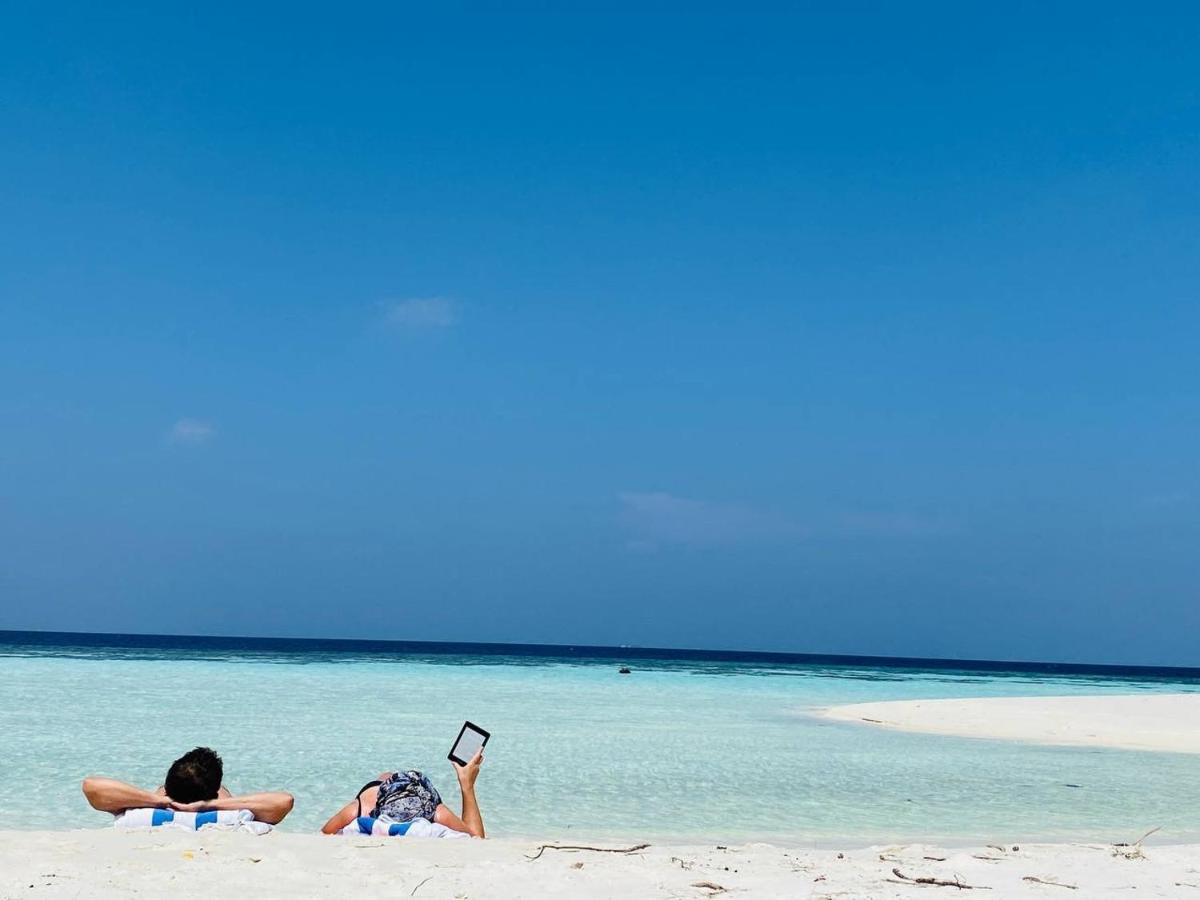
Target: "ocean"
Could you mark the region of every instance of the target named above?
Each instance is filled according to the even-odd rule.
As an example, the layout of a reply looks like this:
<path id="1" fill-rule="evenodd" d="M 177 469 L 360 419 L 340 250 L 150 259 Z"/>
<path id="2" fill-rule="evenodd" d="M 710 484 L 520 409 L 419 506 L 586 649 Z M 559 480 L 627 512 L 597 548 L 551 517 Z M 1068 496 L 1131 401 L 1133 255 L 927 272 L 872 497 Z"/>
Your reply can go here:
<path id="1" fill-rule="evenodd" d="M 834 704 L 912 698 L 1200 691 L 1200 670 L 1076 666 L 614 648 L 0 632 L 0 811 L 7 829 L 105 826 L 109 818 L 88 808 L 78 788 L 84 775 L 104 774 L 155 788 L 171 760 L 194 745 L 210 745 L 223 755 L 230 790 L 285 789 L 296 795 L 295 812 L 280 826 L 291 831 L 312 831 L 384 769 L 417 768 L 427 772 L 452 806 L 457 806 L 455 779 L 445 755 L 465 718 L 492 731 L 477 791 L 489 836 L 551 839 L 637 837 L 647 840 L 737 842 L 760 840 L 828 846 L 923 840 L 952 844 L 1038 840 L 1128 841 L 1159 825 L 1162 840 L 1200 840 L 1200 758 L 1191 755 L 1039 746 L 899 733 L 817 719 L 810 710 Z"/>

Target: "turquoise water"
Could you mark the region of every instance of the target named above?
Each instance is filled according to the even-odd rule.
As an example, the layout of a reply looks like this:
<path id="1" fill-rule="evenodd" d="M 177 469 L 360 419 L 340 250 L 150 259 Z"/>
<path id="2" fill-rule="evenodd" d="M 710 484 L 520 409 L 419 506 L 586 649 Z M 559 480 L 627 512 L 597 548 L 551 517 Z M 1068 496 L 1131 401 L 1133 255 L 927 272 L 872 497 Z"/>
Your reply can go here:
<path id="1" fill-rule="evenodd" d="M 1032 746 L 895 733 L 813 719 L 808 710 L 830 704 L 899 698 L 1090 694 L 1108 692 L 1197 690 L 1196 682 L 1022 673 L 977 673 L 811 665 L 756 665 L 729 662 L 633 661 L 633 675 L 619 675 L 616 662 L 463 655 L 419 656 L 190 653 L 26 648 L 0 645 L 0 804 L 6 829 L 105 825 L 108 819 L 86 807 L 77 785 L 89 773 L 107 774 L 155 787 L 173 758 L 194 745 L 209 744 L 223 753 L 230 789 L 287 788 L 298 800 L 286 830 L 314 830 L 365 782 L 384 769 L 415 767 L 427 771 L 455 806 L 454 779 L 445 756 L 462 720 L 468 717 L 494 733 L 477 790 L 492 836 L 597 837 L 727 841 L 757 839 L 822 843 L 928 839 L 946 842 L 1031 840 L 1037 838 L 1130 839 L 1159 824 L 1168 840 L 1200 839 L 1200 759 L 1195 756 Z"/>

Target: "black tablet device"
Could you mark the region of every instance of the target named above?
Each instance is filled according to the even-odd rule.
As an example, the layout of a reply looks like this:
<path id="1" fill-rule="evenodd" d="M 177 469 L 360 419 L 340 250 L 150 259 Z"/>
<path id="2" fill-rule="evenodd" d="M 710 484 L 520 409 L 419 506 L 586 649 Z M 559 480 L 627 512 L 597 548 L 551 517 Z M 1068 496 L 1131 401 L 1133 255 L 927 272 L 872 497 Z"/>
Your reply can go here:
<path id="1" fill-rule="evenodd" d="M 460 765 L 466 765 L 479 749 L 484 747 L 490 737 L 490 733 L 467 720 L 463 725 L 448 755 L 449 760 Z"/>

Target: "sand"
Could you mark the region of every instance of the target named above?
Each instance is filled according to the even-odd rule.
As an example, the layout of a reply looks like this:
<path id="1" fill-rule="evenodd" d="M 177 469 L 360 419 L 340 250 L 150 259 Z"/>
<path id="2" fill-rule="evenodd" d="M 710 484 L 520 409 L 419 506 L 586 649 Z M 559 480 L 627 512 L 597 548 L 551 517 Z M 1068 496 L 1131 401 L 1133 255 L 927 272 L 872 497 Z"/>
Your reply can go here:
<path id="1" fill-rule="evenodd" d="M 537 843 L 334 837 L 278 832 L 260 837 L 239 833 L 162 831 L 118 832 L 112 828 L 83 831 L 0 833 L 0 898 L 238 896 L 259 898 L 416 896 L 422 900 L 556 896 L 579 898 L 700 898 L 721 895 L 752 898 L 923 898 L 960 895 L 958 888 L 926 885 L 903 880 L 929 877 L 989 889 L 984 897 L 1066 897 L 1096 898 L 1138 896 L 1200 897 L 1200 845 L 1118 848 L 1108 845 L 1012 845 L 949 850 L 917 845 L 839 851 L 798 849 L 758 844 L 732 847 L 655 845 L 631 854 L 547 850 L 536 860 Z"/>
<path id="2" fill-rule="evenodd" d="M 876 702 L 841 706 L 817 711 L 822 717 L 892 729 L 951 736 L 1008 740 L 1057 745 L 1107 747 L 1134 750 L 1200 753 L 1200 693 L 1180 694 L 1145 694 L 1135 695 L 962 699 Z"/>

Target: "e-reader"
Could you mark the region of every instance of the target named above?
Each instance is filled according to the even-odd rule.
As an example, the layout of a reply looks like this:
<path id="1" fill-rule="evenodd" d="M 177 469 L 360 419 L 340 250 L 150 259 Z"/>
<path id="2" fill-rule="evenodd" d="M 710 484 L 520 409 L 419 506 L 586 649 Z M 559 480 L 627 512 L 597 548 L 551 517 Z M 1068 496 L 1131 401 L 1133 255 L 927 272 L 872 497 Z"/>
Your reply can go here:
<path id="1" fill-rule="evenodd" d="M 484 747 L 490 737 L 490 733 L 467 720 L 463 725 L 448 755 L 449 760 L 460 765 L 466 765 L 477 752 Z"/>

